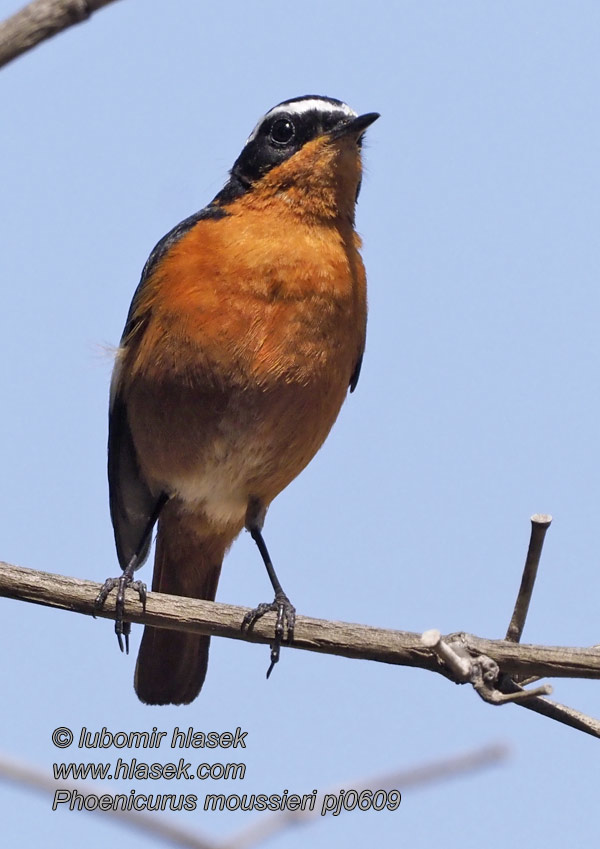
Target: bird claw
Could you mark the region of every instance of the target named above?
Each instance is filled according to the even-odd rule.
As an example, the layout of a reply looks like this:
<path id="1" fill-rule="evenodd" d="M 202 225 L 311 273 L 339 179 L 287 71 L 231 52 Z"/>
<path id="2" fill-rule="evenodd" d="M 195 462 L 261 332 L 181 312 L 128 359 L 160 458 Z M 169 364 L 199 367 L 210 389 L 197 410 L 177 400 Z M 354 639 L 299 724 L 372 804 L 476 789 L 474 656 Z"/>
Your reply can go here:
<path id="1" fill-rule="evenodd" d="M 129 653 L 129 637 L 131 630 L 131 624 L 124 620 L 125 589 L 129 588 L 137 592 L 144 611 L 146 610 L 147 592 L 146 584 L 138 580 L 133 580 L 132 576 L 126 569 L 119 578 L 108 578 L 104 583 L 94 602 L 95 611 L 101 610 L 112 590 L 116 588 L 117 592 L 115 607 L 115 631 L 121 652 Z"/>
<path id="2" fill-rule="evenodd" d="M 245 615 L 241 627 L 242 631 L 250 631 L 261 617 L 268 612 L 276 612 L 275 638 L 271 645 L 270 664 L 266 677 L 269 677 L 280 656 L 280 648 L 285 636 L 285 629 L 287 625 L 287 636 L 288 642 L 293 641 L 296 611 L 286 595 L 282 593 L 276 595 L 274 601 L 270 603 L 262 603 Z"/>

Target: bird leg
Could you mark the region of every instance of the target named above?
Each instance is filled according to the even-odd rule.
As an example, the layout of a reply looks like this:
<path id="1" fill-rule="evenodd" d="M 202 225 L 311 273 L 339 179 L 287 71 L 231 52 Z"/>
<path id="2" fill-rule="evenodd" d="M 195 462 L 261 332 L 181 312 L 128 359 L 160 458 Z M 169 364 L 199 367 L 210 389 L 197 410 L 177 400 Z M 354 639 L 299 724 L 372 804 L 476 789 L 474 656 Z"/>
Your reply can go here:
<path id="1" fill-rule="evenodd" d="M 145 583 L 139 580 L 133 580 L 134 573 L 140 564 L 140 557 L 146 547 L 149 538 L 163 508 L 168 499 L 167 494 L 162 494 L 157 503 L 155 508 L 148 521 L 136 550 L 123 571 L 122 575 L 116 578 L 107 578 L 95 600 L 94 605 L 96 611 L 101 609 L 112 590 L 117 588 L 115 608 L 115 630 L 120 650 L 129 653 L 129 637 L 131 630 L 131 623 L 124 620 L 124 611 L 125 589 L 129 587 L 138 593 L 144 612 L 146 608 L 147 588 Z"/>
<path id="2" fill-rule="evenodd" d="M 267 672 L 268 679 L 280 656 L 280 648 L 285 636 L 285 626 L 287 625 L 288 642 L 293 640 L 296 610 L 283 590 L 276 573 L 262 534 L 262 526 L 264 519 L 265 511 L 260 502 L 254 500 L 249 503 L 246 525 L 260 552 L 275 594 L 273 602 L 269 603 L 262 603 L 245 615 L 241 627 L 242 631 L 252 629 L 258 619 L 268 612 L 276 612 L 276 620 L 274 641 L 271 645 L 270 665 Z"/>

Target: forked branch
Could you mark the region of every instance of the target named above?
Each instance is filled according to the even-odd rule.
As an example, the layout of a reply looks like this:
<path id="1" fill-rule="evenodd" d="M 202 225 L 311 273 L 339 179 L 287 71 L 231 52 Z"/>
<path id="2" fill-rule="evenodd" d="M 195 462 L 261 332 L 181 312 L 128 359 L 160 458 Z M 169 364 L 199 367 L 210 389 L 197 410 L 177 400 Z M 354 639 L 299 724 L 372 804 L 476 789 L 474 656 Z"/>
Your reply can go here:
<path id="1" fill-rule="evenodd" d="M 600 678 L 600 650 L 596 648 L 555 647 L 521 644 L 514 640 L 490 640 L 463 633 L 441 636 L 436 630 L 420 634 L 298 616 L 292 648 L 421 668 L 439 673 L 458 683 L 471 683 L 483 700 L 496 705 L 515 703 L 600 738 L 600 722 L 579 712 L 543 698 L 552 690 L 547 684 L 526 692 L 521 685 L 545 677 Z M 136 594 L 127 592 L 126 613 L 128 621 L 177 630 L 208 634 L 260 643 L 271 643 L 274 629 L 274 616 L 267 614 L 250 632 L 241 630 L 240 626 L 248 608 L 155 593 L 149 593 L 146 609 L 142 609 Z M 96 612 L 93 604 L 101 585 L 92 582 L 23 568 L 0 562 L 0 596 L 31 602 L 93 616 Z M 539 524 L 549 525 L 550 517 L 533 516 L 532 521 L 532 540 L 509 634 L 521 637 L 541 548 Z M 114 598 L 110 595 L 105 606 L 97 615 L 104 618 L 115 618 Z"/>

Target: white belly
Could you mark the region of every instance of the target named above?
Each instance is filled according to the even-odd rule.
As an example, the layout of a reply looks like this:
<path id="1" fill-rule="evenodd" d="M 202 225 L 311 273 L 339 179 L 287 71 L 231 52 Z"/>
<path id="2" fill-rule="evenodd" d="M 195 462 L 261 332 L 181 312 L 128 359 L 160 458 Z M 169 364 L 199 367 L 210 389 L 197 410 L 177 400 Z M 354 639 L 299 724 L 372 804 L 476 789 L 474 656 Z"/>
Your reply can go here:
<path id="1" fill-rule="evenodd" d="M 180 475 L 169 481 L 171 492 L 183 502 L 184 508 L 190 512 L 202 511 L 211 522 L 220 525 L 243 522 L 245 517 L 253 482 L 259 477 L 269 461 L 263 440 L 257 439 L 250 441 L 245 434 L 239 441 L 224 437 L 214 441 L 211 445 L 210 457 L 203 451 L 202 460 L 195 466 L 191 464 L 189 474 Z"/>

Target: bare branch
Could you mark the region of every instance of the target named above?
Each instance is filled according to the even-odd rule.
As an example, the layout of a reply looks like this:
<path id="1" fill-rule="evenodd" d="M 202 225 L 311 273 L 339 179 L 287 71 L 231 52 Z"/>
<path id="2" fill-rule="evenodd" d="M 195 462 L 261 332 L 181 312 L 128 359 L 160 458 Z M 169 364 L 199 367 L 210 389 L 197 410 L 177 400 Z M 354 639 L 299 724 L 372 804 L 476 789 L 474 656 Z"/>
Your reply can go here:
<path id="1" fill-rule="evenodd" d="M 298 616 L 292 648 L 421 668 L 437 672 L 453 679 L 452 674 L 442 665 L 433 651 L 422 644 L 420 634 L 349 623 L 329 621 Z M 137 593 L 126 590 L 126 614 L 128 621 L 189 632 L 210 634 L 258 643 L 272 643 L 275 614 L 266 614 L 249 633 L 241 631 L 241 622 L 249 608 L 149 592 L 146 611 L 142 610 Z M 463 633 L 457 633 L 443 638 L 447 643 L 460 644 L 473 656 L 486 655 L 496 662 L 504 674 L 536 675 L 543 677 L 600 678 L 600 652 L 594 649 L 544 646 L 517 644 L 501 640 L 490 640 Z M 18 567 L 0 561 L 0 596 L 31 602 L 94 616 L 94 600 L 100 588 L 99 583 Z M 101 618 L 114 618 L 114 593 L 98 614 Z"/>
<path id="2" fill-rule="evenodd" d="M 149 815 L 143 812 L 112 809 L 106 811 L 91 811 L 101 815 L 115 818 L 124 825 L 138 829 L 160 841 L 190 849 L 218 849 L 219 844 L 203 836 L 199 832 L 185 829 L 166 819 Z M 42 770 L 6 756 L 0 756 L 0 778 L 53 796 L 57 789 L 76 791 L 82 795 L 95 794 L 99 796 L 104 792 L 96 783 L 76 783 L 62 780 L 59 782 Z"/>
<path id="3" fill-rule="evenodd" d="M 600 723 L 585 714 L 540 698 L 550 690 L 547 686 L 526 692 L 514 682 L 513 678 L 553 677 L 600 678 L 600 651 L 593 649 L 527 645 L 501 640 L 488 640 L 463 633 L 453 634 L 443 638 L 435 631 L 426 632 L 425 642 L 419 634 L 348 623 L 325 621 L 302 616 L 297 618 L 292 648 L 420 668 L 437 672 L 459 683 L 471 683 L 483 700 L 496 705 L 513 702 L 600 738 Z M 146 610 L 142 609 L 137 594 L 127 590 L 126 615 L 128 621 L 195 633 L 209 634 L 260 643 L 272 643 L 274 629 L 274 614 L 264 616 L 249 632 L 241 630 L 241 624 L 248 609 L 224 604 L 154 593 L 148 595 Z M 95 616 L 94 603 L 101 585 L 92 582 L 23 568 L 0 562 L 0 596 Z M 115 598 L 112 594 L 98 615 L 104 618 L 114 618 Z"/>
<path id="4" fill-rule="evenodd" d="M 520 587 L 511 621 L 506 636 L 507 641 L 520 642 L 526 619 L 534 586 L 546 532 L 552 522 L 552 516 L 544 514 L 536 514 L 531 517 L 531 534 L 529 547 Z"/>
<path id="5" fill-rule="evenodd" d="M 0 67 L 47 39 L 75 24 L 82 22 L 89 18 L 93 12 L 115 0 L 35 0 L 0 24 Z"/>
<path id="6" fill-rule="evenodd" d="M 537 682 L 542 676 L 536 675 L 526 676 L 515 674 L 511 677 L 505 675 L 497 678 L 498 688 L 495 692 L 500 694 L 505 701 L 518 701 L 523 707 L 596 737 L 600 738 L 600 722 L 591 717 L 574 709 L 550 700 L 535 697 L 549 693 L 553 690 L 547 685 L 531 690 L 524 689 L 525 685 Z M 552 521 L 552 516 L 545 514 L 536 514 L 531 517 L 532 528 L 529 547 L 520 587 L 511 621 L 506 636 L 506 641 L 519 642 L 523 631 L 536 578 L 546 532 Z M 600 646 L 593 646 L 591 650 L 597 650 Z M 480 690 L 480 696 L 485 697 Z"/>
<path id="7" fill-rule="evenodd" d="M 250 631 L 241 631 L 242 619 L 249 609 L 230 605 L 157 593 L 149 593 L 145 613 L 142 609 L 137 593 L 126 590 L 126 616 L 128 621 L 188 632 L 209 634 L 258 643 L 271 643 L 273 638 L 275 614 L 265 614 Z M 421 646 L 419 635 L 358 625 L 299 617 L 296 626 L 293 646 L 313 651 L 357 657 L 440 670 L 435 657 Z M 101 585 L 94 582 L 26 569 L 0 562 L 0 596 L 31 602 L 93 616 L 96 612 L 94 602 Z M 102 610 L 97 613 L 98 617 L 115 619 L 115 594 L 111 593 Z M 600 661 L 598 672 L 600 678 Z"/>
<path id="8" fill-rule="evenodd" d="M 194 830 L 185 829 L 163 818 L 149 815 L 145 812 L 110 810 L 100 812 L 105 816 L 114 817 L 125 826 L 136 828 L 161 841 L 190 849 L 245 849 L 263 842 L 272 834 L 298 824 L 306 824 L 319 817 L 323 796 L 329 793 L 336 794 L 344 787 L 351 787 L 359 792 L 364 789 L 398 789 L 402 792 L 411 787 L 417 787 L 495 765 L 507 757 L 509 749 L 496 743 L 454 757 L 442 759 L 405 770 L 347 782 L 318 794 L 314 811 L 286 811 L 263 815 L 225 841 L 215 841 Z M 43 770 L 0 754 L 0 779 L 23 785 L 25 788 L 53 795 L 58 787 L 57 781 Z M 84 796 L 90 794 L 102 795 L 103 789 L 97 784 L 86 782 L 68 782 L 61 780 L 59 788 L 75 791 Z"/>
<path id="9" fill-rule="evenodd" d="M 584 713 L 545 698 L 533 698 L 519 703 L 522 707 L 540 714 L 580 731 L 600 739 L 600 722 Z M 527 692 L 511 680 L 506 678 L 501 685 L 503 691 L 512 693 Z"/>
<path id="10" fill-rule="evenodd" d="M 423 644 L 433 650 L 457 683 L 470 683 L 481 698 L 488 703 L 494 705 L 517 704 L 596 737 L 600 737 L 600 722 L 578 711 L 540 697 L 549 695 L 552 691 L 552 686 L 545 684 L 536 688 L 527 690 L 520 686 L 509 676 L 501 674 L 499 665 L 490 657 L 484 654 L 476 655 L 466 646 L 465 635 L 456 635 L 451 643 L 444 640 L 439 631 L 432 629 L 423 633 L 421 639 Z M 539 680 L 535 677 L 527 680 Z"/>
<path id="11" fill-rule="evenodd" d="M 403 794 L 408 789 L 425 785 L 497 764 L 508 756 L 507 746 L 497 744 L 483 747 L 454 757 L 442 759 L 412 768 L 356 780 L 350 780 L 330 788 L 319 794 L 313 810 L 284 811 L 266 815 L 241 829 L 224 843 L 220 849 L 246 849 L 261 844 L 273 834 L 291 826 L 308 824 L 315 819 L 320 819 L 323 796 L 330 794 L 337 795 L 343 788 L 351 788 L 359 793 L 364 789 L 377 790 L 399 789 Z"/>

